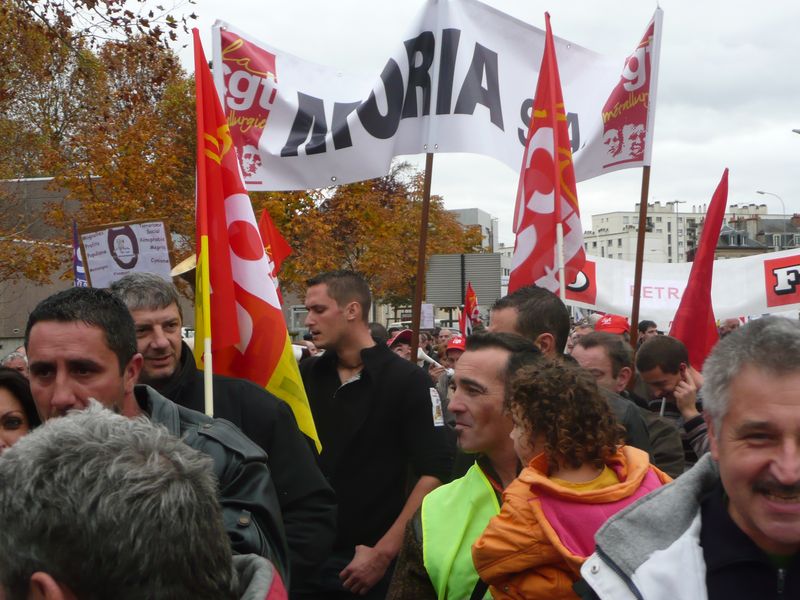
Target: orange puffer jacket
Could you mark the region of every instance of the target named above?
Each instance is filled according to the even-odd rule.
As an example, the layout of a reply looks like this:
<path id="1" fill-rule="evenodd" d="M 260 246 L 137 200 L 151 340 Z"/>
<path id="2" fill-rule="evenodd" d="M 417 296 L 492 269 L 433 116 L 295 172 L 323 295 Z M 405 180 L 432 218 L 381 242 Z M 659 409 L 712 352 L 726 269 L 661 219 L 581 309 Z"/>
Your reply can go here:
<path id="1" fill-rule="evenodd" d="M 503 493 L 503 505 L 500 514 L 493 518 L 472 549 L 474 564 L 482 580 L 488 583 L 493 597 L 524 600 L 547 599 L 577 599 L 571 585 L 580 578 L 580 566 L 594 550 L 594 534 L 609 517 L 654 489 L 670 481 L 670 477 L 650 464 L 647 453 L 635 448 L 623 446 L 606 464 L 617 473 L 620 483 L 598 490 L 578 492 L 561 486 L 547 478 L 547 461 L 543 454 L 536 456 Z"/>

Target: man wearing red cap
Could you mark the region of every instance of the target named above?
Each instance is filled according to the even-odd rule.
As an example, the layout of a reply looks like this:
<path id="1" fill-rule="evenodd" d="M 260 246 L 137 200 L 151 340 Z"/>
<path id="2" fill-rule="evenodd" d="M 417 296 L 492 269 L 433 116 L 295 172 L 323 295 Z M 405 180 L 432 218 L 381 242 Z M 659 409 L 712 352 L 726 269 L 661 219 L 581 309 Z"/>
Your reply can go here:
<path id="1" fill-rule="evenodd" d="M 630 328 L 628 320 L 626 317 L 620 315 L 610 314 L 606 314 L 598 320 L 598 321 L 595 325 L 595 331 L 604 331 L 613 334 L 620 335 L 624 338 L 626 342 L 630 342 Z"/>
<path id="2" fill-rule="evenodd" d="M 412 332 L 409 328 L 398 332 L 388 340 L 387 344 L 391 350 L 406 360 L 411 360 L 411 348 Z"/>

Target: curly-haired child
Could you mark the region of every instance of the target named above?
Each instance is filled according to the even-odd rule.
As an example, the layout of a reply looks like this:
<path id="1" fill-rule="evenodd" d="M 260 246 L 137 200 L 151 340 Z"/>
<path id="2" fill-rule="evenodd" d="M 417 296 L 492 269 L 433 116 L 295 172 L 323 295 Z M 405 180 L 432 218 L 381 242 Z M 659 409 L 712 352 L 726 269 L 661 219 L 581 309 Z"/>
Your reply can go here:
<path id="1" fill-rule="evenodd" d="M 493 598 L 536 599 L 578 598 L 571 586 L 580 578 L 580 566 L 595 549 L 594 534 L 609 517 L 654 489 L 670 481 L 669 476 L 652 466 L 646 453 L 635 448 L 621 445 L 622 431 L 591 374 L 566 361 L 539 359 L 511 366 L 504 407 L 515 423 L 511 435 L 521 463 L 528 465 L 503 493 L 503 504 L 500 514 L 494 517 L 473 547 L 473 561 L 482 580 L 489 584 Z"/>

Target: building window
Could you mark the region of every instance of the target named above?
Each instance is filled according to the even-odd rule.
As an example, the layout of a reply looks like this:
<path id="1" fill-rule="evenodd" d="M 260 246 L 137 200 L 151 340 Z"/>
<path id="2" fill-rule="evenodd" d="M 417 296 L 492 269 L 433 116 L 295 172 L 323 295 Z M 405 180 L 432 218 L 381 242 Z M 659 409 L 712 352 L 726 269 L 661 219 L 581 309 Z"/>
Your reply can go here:
<path id="1" fill-rule="evenodd" d="M 656 231 L 656 233 L 663 233 L 663 229 L 662 228 L 658 228 L 654 231 Z"/>
<path id="2" fill-rule="evenodd" d="M 662 218 L 660 217 L 656 217 L 655 220 L 657 222 L 662 222 Z"/>
<path id="3" fill-rule="evenodd" d="M 667 223 L 667 231 L 670 232 L 671 232 L 671 226 L 672 222 L 670 221 L 668 222 Z"/>
<path id="4" fill-rule="evenodd" d="M 597 247 L 597 242 L 595 241 L 592 242 L 592 247 L 595 248 Z"/>
<path id="5" fill-rule="evenodd" d="M 605 257 L 605 248 L 601 246 L 600 250 L 601 252 L 600 256 L 603 257 Z"/>
<path id="6" fill-rule="evenodd" d="M 780 234 L 773 234 L 772 239 L 773 237 L 773 246 L 777 247 L 781 247 L 781 238 Z"/>
<path id="7" fill-rule="evenodd" d="M 623 216 L 623 224 L 629 224 L 630 220 L 631 219 L 627 216 Z"/>
<path id="8" fill-rule="evenodd" d="M 622 238 L 618 238 L 617 242 L 617 246 L 620 247 L 622 246 Z"/>
<path id="9" fill-rule="evenodd" d="M 614 241 L 610 239 L 608 240 L 607 241 L 607 246 L 612 246 L 613 242 Z"/>
<path id="10" fill-rule="evenodd" d="M 671 245 L 672 241 L 671 236 L 672 238 L 671 234 L 668 234 L 667 239 L 667 243 Z"/>

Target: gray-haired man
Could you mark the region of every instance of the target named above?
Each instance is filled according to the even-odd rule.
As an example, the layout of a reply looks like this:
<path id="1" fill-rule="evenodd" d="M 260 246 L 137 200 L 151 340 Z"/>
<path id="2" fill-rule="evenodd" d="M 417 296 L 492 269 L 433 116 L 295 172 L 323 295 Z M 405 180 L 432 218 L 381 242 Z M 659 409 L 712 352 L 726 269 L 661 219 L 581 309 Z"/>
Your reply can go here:
<path id="1" fill-rule="evenodd" d="M 255 555 L 235 556 L 232 562 L 210 459 L 144 418 L 126 419 L 93 402 L 83 411 L 75 411 L 63 418 L 52 420 L 24 438 L 0 457 L 0 592 L 0 596 L 11 600 L 37 598 L 54 600 L 76 598 L 154 599 L 239 598 L 265 598 L 271 590 L 278 597 L 286 591 L 269 561 Z"/>
<path id="2" fill-rule="evenodd" d="M 678 598 L 738 599 L 751 598 L 800 598 L 800 352 L 800 322 L 771 316 L 752 322 L 721 340 L 703 366 L 705 415 L 708 422 L 711 450 L 695 466 L 673 483 L 650 494 L 635 505 L 611 518 L 596 535 L 596 551 L 580 570 L 591 589 L 584 592 L 584 598 L 664 600 Z"/>

